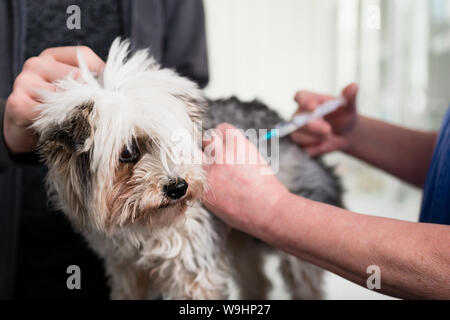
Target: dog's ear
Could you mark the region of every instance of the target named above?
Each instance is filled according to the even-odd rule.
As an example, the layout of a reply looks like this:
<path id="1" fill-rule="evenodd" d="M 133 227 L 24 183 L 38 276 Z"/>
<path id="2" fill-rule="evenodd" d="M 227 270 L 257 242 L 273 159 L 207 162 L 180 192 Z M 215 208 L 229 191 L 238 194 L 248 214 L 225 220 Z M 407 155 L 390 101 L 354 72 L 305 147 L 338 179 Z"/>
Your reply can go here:
<path id="1" fill-rule="evenodd" d="M 175 97 L 180 100 L 184 103 L 187 109 L 187 112 L 192 121 L 197 124 L 201 124 L 204 120 L 207 104 L 206 100 L 202 97 L 196 97 L 196 98 L 186 95 L 176 95 Z"/>
<path id="2" fill-rule="evenodd" d="M 67 152 L 77 154 L 84 152 L 86 147 L 86 140 L 93 136 L 93 129 L 90 122 L 90 118 L 95 102 L 89 101 L 76 107 L 65 121 L 48 129 L 44 135 L 40 140 L 40 149 L 45 153 L 62 149 Z"/>

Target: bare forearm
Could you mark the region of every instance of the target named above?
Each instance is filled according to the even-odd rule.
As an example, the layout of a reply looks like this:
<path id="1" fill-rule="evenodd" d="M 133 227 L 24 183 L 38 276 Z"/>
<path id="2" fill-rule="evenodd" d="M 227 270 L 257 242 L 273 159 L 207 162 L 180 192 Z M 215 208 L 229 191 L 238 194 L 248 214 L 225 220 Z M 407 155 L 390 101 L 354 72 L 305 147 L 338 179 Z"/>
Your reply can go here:
<path id="1" fill-rule="evenodd" d="M 380 121 L 361 116 L 352 135 L 350 147 L 345 152 L 387 172 L 407 182 L 419 187 L 423 186 L 431 159 L 437 135 L 435 132 L 426 132 L 408 129 L 393 125 Z"/>
<path id="2" fill-rule="evenodd" d="M 263 228 L 257 236 L 277 247 L 301 258 L 331 271 L 365 287 L 368 276 L 366 272 L 368 266 L 377 265 L 381 271 L 381 292 L 403 298 L 450 298 L 450 250 L 447 246 L 450 242 L 450 227 L 430 224 L 413 223 L 353 213 L 345 210 L 308 200 L 289 194 L 280 203 L 280 209 L 276 218 Z"/>

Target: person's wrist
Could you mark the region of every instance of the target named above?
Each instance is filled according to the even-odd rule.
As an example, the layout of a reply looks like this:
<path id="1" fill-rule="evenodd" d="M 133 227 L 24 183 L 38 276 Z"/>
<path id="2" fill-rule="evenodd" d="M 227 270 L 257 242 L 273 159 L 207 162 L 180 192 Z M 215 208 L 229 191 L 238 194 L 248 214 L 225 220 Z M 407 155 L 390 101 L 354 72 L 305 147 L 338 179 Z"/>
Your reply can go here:
<path id="1" fill-rule="evenodd" d="M 292 196 L 292 194 L 285 186 L 281 185 L 272 192 L 265 197 L 266 200 L 261 213 L 262 219 L 259 219 L 255 229 L 255 236 L 264 241 L 271 241 L 272 237 L 273 229 L 276 228 L 274 224 L 275 221 L 280 218 L 279 215 L 280 211 Z"/>

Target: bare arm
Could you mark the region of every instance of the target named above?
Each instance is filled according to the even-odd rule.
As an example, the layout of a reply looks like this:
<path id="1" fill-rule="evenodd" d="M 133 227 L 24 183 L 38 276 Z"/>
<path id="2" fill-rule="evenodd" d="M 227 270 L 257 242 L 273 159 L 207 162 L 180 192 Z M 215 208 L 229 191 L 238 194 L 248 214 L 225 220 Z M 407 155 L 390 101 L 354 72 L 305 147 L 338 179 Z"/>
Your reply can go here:
<path id="1" fill-rule="evenodd" d="M 423 187 L 437 137 L 436 132 L 425 132 L 417 130 L 411 130 L 359 115 L 356 109 L 356 97 L 358 88 L 356 84 L 352 84 L 343 90 L 343 95 L 347 101 L 347 105 L 322 119 L 317 120 L 292 134 L 293 141 L 301 145 L 309 153 L 314 156 L 337 150 L 341 150 L 389 173 L 407 182 L 419 187 Z M 312 111 L 321 103 L 333 97 L 304 91 L 299 91 L 295 98 L 299 106 L 298 112 Z"/>
<path id="2" fill-rule="evenodd" d="M 261 159 L 260 165 L 250 164 L 215 164 L 206 166 L 210 188 L 205 198 L 205 206 L 231 226 L 254 236 L 293 255 L 329 270 L 351 281 L 364 286 L 369 275 L 366 272 L 368 265 L 379 265 L 381 272 L 381 292 L 387 294 L 403 298 L 450 298 L 450 226 L 408 222 L 359 214 L 306 199 L 292 194 L 272 175 L 261 175 L 261 167 L 268 168 Z M 250 143 L 241 135 L 234 146 L 225 147 L 225 155 L 230 152 L 238 152 L 237 145 Z M 225 137 L 225 130 L 231 130 L 231 126 L 221 125 L 219 128 Z M 255 154 L 259 151 L 251 145 L 245 149 Z"/>
<path id="3" fill-rule="evenodd" d="M 343 150 L 347 153 L 387 172 L 407 182 L 419 187 L 423 187 L 437 137 L 436 132 L 427 132 L 408 129 L 369 118 L 360 115 L 351 138 L 351 142 L 349 148 Z"/>
<path id="4" fill-rule="evenodd" d="M 292 194 L 286 194 L 277 204 L 277 210 L 272 219 L 266 221 L 258 235 L 263 240 L 293 255 L 320 266 L 362 286 L 366 286 L 366 281 L 369 276 L 366 272 L 368 266 L 375 265 L 381 269 L 381 288 L 379 292 L 402 298 L 433 298 L 450 299 L 450 226 L 408 222 L 359 214 L 331 206 L 308 200 Z"/>

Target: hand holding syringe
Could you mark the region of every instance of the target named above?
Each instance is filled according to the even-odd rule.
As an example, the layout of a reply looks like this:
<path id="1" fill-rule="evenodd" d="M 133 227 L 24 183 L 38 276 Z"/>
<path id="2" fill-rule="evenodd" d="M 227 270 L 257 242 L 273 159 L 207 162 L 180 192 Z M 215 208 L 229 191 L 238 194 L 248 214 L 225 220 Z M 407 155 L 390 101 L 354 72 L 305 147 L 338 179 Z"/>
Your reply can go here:
<path id="1" fill-rule="evenodd" d="M 274 137 L 283 137 L 297 130 L 310 122 L 315 119 L 321 118 L 330 113 L 335 111 L 340 107 L 346 105 L 346 101 L 342 96 L 340 98 L 329 100 L 319 105 L 313 112 L 307 113 L 301 113 L 296 115 L 289 121 L 285 121 L 278 124 L 264 136 L 260 139 L 270 139 Z"/>

